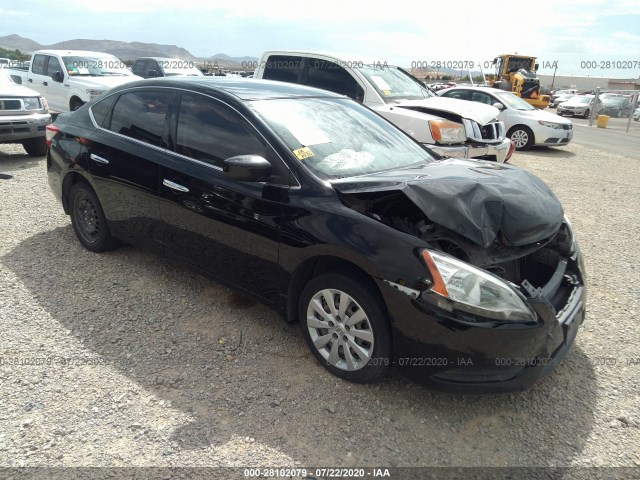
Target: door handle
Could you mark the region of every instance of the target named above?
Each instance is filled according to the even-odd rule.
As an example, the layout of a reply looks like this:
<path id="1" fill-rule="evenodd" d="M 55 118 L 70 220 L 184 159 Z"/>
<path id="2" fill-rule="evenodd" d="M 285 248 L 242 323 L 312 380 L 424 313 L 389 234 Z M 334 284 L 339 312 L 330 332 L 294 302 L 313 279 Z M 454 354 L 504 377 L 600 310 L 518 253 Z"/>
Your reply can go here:
<path id="1" fill-rule="evenodd" d="M 48 86 L 48 82 L 44 81 L 46 82 L 43 82 L 44 87 L 45 86 Z"/>
<path id="2" fill-rule="evenodd" d="M 30 83 L 34 82 L 33 81 L 33 79 L 29 78 L 28 81 Z"/>
<path id="3" fill-rule="evenodd" d="M 163 181 L 163 185 L 173 190 L 185 193 L 189 193 L 189 188 L 171 181 L 164 179 Z"/>
<path id="4" fill-rule="evenodd" d="M 90 154 L 90 158 L 96 162 L 97 163 L 105 165 L 109 164 L 109 162 L 108 160 L 104 158 L 94 154 Z"/>

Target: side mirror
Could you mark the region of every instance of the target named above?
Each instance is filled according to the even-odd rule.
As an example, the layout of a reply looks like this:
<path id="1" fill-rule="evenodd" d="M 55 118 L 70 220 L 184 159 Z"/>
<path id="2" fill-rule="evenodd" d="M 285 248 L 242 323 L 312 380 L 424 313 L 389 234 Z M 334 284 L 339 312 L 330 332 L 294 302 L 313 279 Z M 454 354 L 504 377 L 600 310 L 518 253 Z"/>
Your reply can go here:
<path id="1" fill-rule="evenodd" d="M 265 181 L 271 174 L 272 165 L 265 158 L 255 155 L 240 155 L 228 158 L 223 163 L 223 172 L 229 177 L 239 181 L 252 182 Z"/>
<path id="2" fill-rule="evenodd" d="M 535 66 L 535 71 L 537 72 L 539 68 L 539 64 L 537 63 L 535 63 L 534 68 Z"/>
<path id="3" fill-rule="evenodd" d="M 57 71 L 53 74 L 52 78 L 55 82 L 62 83 L 64 79 L 64 76 L 62 72 L 61 71 Z"/>
<path id="4" fill-rule="evenodd" d="M 504 109 L 504 105 L 503 104 L 499 102 L 492 103 L 494 107 L 500 110 L 502 110 Z"/>
<path id="5" fill-rule="evenodd" d="M 151 69 L 147 71 L 147 77 L 151 78 L 152 77 L 158 77 L 158 73 L 157 70 L 153 69 Z"/>

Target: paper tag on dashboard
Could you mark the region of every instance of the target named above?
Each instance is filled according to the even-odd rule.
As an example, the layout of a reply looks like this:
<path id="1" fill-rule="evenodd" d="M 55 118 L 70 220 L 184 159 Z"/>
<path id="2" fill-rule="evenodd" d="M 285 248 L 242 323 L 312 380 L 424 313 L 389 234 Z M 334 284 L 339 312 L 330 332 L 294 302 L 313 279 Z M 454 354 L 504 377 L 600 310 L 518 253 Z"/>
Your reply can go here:
<path id="1" fill-rule="evenodd" d="M 303 160 L 307 158 L 313 157 L 314 155 L 310 148 L 308 147 L 304 147 L 293 151 L 294 155 L 300 160 Z"/>

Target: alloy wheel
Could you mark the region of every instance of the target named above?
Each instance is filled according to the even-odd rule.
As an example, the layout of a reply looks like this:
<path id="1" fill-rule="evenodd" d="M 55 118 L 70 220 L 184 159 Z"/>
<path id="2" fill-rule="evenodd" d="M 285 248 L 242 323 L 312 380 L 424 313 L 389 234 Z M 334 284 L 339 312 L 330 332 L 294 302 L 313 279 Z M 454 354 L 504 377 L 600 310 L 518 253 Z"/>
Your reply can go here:
<path id="1" fill-rule="evenodd" d="M 307 307 L 306 324 L 313 344 L 322 357 L 331 365 L 341 370 L 354 371 L 362 369 L 371 359 L 374 348 L 374 335 L 370 321 L 364 309 L 349 295 L 341 290 L 333 289 L 324 289 L 316 293 L 311 299 Z"/>

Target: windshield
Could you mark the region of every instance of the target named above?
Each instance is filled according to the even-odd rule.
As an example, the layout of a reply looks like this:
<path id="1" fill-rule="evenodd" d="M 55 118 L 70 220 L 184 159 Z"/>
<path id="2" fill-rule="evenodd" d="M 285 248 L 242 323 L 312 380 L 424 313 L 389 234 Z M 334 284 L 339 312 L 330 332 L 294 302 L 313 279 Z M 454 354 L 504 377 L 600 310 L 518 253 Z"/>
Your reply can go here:
<path id="1" fill-rule="evenodd" d="M 518 110 L 524 111 L 531 110 L 535 110 L 535 107 L 513 94 L 509 92 L 499 93 L 494 92 L 501 102 L 505 104 L 509 107 Z"/>
<path id="2" fill-rule="evenodd" d="M 586 104 L 590 103 L 591 99 L 590 97 L 574 97 L 570 100 L 572 104 L 573 103 Z"/>
<path id="3" fill-rule="evenodd" d="M 116 57 L 108 55 L 102 56 L 70 56 L 62 57 L 67 71 L 70 76 L 104 76 L 123 75 L 128 76 L 133 75 L 127 68 L 125 64 Z"/>
<path id="4" fill-rule="evenodd" d="M 403 100 L 411 100 L 428 98 L 435 96 L 432 92 L 425 87 L 416 79 L 408 73 L 397 67 L 393 66 L 368 65 L 358 68 L 358 69 L 374 87 L 386 103 L 391 103 Z"/>
<path id="5" fill-rule="evenodd" d="M 320 177 L 326 179 L 335 179 L 398 169 L 430 162 L 434 159 L 418 144 L 373 112 L 351 100 L 324 98 L 304 98 L 300 99 L 277 99 L 246 102 L 248 106 L 266 122 L 301 162 Z"/>

